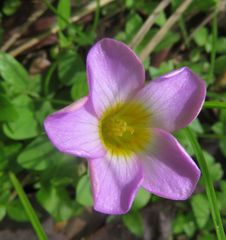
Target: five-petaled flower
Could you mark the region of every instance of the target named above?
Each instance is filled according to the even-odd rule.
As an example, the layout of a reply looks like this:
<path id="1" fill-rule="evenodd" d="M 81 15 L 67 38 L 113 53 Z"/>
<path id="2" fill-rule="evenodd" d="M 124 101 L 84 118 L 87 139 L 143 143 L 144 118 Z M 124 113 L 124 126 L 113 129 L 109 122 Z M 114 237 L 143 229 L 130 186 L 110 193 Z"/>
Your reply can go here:
<path id="1" fill-rule="evenodd" d="M 170 199 L 179 200 L 187 199 L 193 193 L 200 176 L 200 171 L 196 165 L 180 144 L 170 133 L 186 126 L 199 114 L 204 100 L 206 91 L 204 82 L 188 68 L 184 67 L 162 76 L 145 85 L 145 74 L 143 66 L 135 54 L 124 44 L 115 40 L 106 38 L 96 43 L 88 53 L 87 62 L 87 75 L 89 87 L 89 95 L 65 108 L 47 117 L 44 124 L 48 136 L 52 142 L 60 151 L 87 159 L 91 180 L 91 184 L 94 201 L 94 208 L 98 211 L 110 214 L 119 214 L 126 213 L 130 208 L 137 191 L 141 187 L 159 196 Z"/>

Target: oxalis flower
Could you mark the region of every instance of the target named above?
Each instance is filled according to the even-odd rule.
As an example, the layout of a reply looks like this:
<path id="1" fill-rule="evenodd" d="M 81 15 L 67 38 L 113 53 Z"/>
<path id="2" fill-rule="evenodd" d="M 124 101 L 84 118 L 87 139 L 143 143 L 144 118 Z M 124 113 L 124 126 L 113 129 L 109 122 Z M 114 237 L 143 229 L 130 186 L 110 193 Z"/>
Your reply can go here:
<path id="1" fill-rule="evenodd" d="M 126 213 L 130 208 L 137 191 L 141 187 L 152 193 L 165 198 L 176 200 L 185 200 L 193 193 L 200 176 L 200 170 L 171 133 L 188 125 L 197 115 L 200 111 L 205 97 L 205 83 L 188 68 L 184 67 L 162 76 L 145 85 L 145 74 L 144 69 L 140 61 L 130 48 L 124 44 L 115 40 L 106 38 L 96 43 L 88 53 L 87 62 L 87 73 L 89 88 L 89 95 L 61 110 L 47 117 L 44 124 L 46 132 L 51 141 L 60 151 L 87 159 L 89 170 L 95 210 L 110 214 L 119 214 Z"/>

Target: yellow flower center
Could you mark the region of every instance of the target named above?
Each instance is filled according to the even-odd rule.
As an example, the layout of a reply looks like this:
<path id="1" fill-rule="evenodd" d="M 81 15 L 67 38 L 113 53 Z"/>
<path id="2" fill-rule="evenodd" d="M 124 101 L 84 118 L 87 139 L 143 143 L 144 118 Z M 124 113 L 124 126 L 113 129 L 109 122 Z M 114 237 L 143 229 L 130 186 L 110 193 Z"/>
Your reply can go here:
<path id="1" fill-rule="evenodd" d="M 114 105 L 106 110 L 103 114 L 100 120 L 99 125 L 99 133 L 102 141 L 107 150 L 113 155 L 120 156 L 129 156 L 135 153 L 138 153 L 146 150 L 149 145 L 151 141 L 151 114 L 149 110 L 142 103 L 133 101 L 129 102 L 119 103 Z"/>

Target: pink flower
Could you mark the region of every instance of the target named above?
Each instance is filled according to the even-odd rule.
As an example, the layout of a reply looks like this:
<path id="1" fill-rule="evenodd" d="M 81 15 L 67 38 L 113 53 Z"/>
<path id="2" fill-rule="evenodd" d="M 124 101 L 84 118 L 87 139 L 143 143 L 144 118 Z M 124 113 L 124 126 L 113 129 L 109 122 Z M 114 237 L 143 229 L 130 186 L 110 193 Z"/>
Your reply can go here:
<path id="1" fill-rule="evenodd" d="M 132 51 L 124 44 L 112 39 L 103 39 L 95 44 L 91 49 L 87 58 L 87 73 L 90 95 L 47 117 L 44 124 L 48 136 L 52 142 L 60 151 L 87 159 L 90 174 L 95 210 L 110 214 L 119 214 L 126 213 L 130 208 L 138 189 L 142 187 L 154 194 L 168 199 L 179 200 L 187 199 L 193 193 L 200 176 L 200 171 L 194 162 L 179 143 L 170 133 L 186 126 L 198 115 L 204 102 L 205 94 L 205 83 L 188 68 L 184 67 L 160 77 L 145 86 L 145 74 L 144 69 L 140 61 Z"/>

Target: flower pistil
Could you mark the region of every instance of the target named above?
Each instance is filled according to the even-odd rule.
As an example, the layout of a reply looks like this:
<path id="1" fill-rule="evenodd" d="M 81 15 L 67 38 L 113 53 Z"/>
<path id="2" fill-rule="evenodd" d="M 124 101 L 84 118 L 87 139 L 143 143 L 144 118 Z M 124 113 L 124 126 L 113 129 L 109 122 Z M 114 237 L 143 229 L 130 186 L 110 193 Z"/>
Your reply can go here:
<path id="1" fill-rule="evenodd" d="M 118 103 L 110 107 L 103 113 L 101 118 L 99 122 L 99 133 L 102 141 L 107 150 L 113 155 L 122 156 L 130 156 L 146 150 L 147 146 L 150 145 L 151 137 L 150 125 L 151 121 L 151 114 L 149 110 L 142 103 L 138 101 L 129 101 L 131 102 Z"/>

